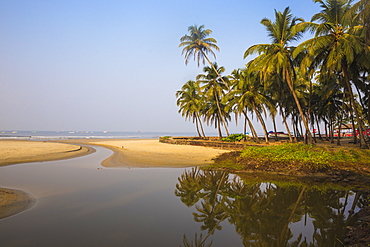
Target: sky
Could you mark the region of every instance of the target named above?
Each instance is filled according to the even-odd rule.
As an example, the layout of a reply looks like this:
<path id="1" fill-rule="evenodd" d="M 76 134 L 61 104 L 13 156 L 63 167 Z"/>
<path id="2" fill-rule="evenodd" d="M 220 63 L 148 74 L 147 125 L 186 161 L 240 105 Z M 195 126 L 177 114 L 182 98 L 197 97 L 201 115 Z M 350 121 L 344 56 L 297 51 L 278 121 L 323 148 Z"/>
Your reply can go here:
<path id="1" fill-rule="evenodd" d="M 102 130 L 115 131 L 167 132 L 195 132 L 195 127 L 191 121 L 186 121 L 178 112 L 175 94 L 188 80 L 194 80 L 202 71 L 192 59 L 186 67 L 179 47 L 180 39 L 191 25 L 203 25 L 214 32 L 209 36 L 216 39 L 220 50 L 215 61 L 226 68 L 226 75 L 235 69 L 244 67 L 248 60 L 243 59 L 244 51 L 253 44 L 269 43 L 265 28 L 259 23 L 265 17 L 274 20 L 274 9 L 282 11 L 289 6 L 294 16 L 310 20 L 311 16 L 320 11 L 319 5 L 310 0 L 184 0 L 180 1 L 156 0 L 0 0 L 0 130 L 69 130 L 92 131 Z M 232 121 L 230 125 L 230 132 L 241 133 L 243 126 Z M 215 131 L 214 126 L 209 126 L 206 131 Z"/>

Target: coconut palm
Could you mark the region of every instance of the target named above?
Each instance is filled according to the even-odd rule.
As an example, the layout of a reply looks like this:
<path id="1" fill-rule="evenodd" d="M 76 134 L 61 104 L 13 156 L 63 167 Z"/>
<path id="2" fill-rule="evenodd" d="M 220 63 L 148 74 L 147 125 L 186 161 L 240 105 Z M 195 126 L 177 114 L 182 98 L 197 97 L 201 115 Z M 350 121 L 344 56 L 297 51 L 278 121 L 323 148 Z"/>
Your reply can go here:
<path id="1" fill-rule="evenodd" d="M 265 96 L 263 90 L 262 92 L 263 87 L 260 83 L 257 73 L 253 73 L 249 74 L 247 70 L 239 72 L 239 78 L 238 85 L 235 86 L 234 89 L 227 94 L 227 98 L 229 98 L 233 104 L 237 105 L 238 112 L 243 112 L 247 109 L 251 109 L 255 114 L 260 122 L 261 126 L 264 131 L 265 140 L 268 144 L 268 135 L 266 126 L 262 116 L 262 114 L 266 112 L 265 105 L 270 109 L 271 105 L 269 101 Z"/>
<path id="2" fill-rule="evenodd" d="M 189 35 L 185 35 L 180 39 L 181 43 L 180 43 L 179 47 L 184 47 L 181 54 L 184 54 L 186 66 L 192 56 L 196 60 L 199 68 L 201 62 L 202 63 L 205 64 L 205 61 L 207 61 L 214 71 L 225 85 L 227 84 L 223 77 L 219 73 L 217 69 L 214 65 L 210 60 L 207 54 L 211 54 L 216 60 L 216 56 L 214 50 L 219 51 L 219 47 L 216 45 L 217 41 L 213 38 L 208 37 L 213 31 L 209 29 L 205 29 L 204 25 L 198 26 L 194 25 L 188 27 Z M 225 129 L 227 129 L 226 122 L 221 115 L 221 121 Z"/>
<path id="3" fill-rule="evenodd" d="M 353 29 L 353 18 L 348 18 L 348 14 L 351 7 L 351 0 L 314 0 L 321 5 L 322 11 L 312 17 L 311 22 L 303 23 L 302 26 L 308 27 L 315 32 L 315 37 L 300 44 L 293 53 L 293 58 L 305 53 L 305 58 L 302 65 L 306 67 L 313 62 L 320 65 L 320 70 L 324 73 L 328 73 L 332 75 L 336 75 L 340 73 L 346 85 L 352 106 L 355 113 L 360 135 L 360 145 L 364 148 L 368 148 L 362 132 L 362 121 L 360 113 L 356 107 L 355 97 L 352 89 L 351 80 L 351 71 L 350 67 L 354 64 L 357 56 L 365 51 L 365 47 L 363 41 L 360 36 L 356 35 Z M 316 20 L 320 23 L 315 23 Z"/>
<path id="4" fill-rule="evenodd" d="M 360 0 L 351 7 L 348 12 L 347 12 L 345 17 L 349 19 L 353 19 L 361 30 L 363 36 L 366 44 L 368 47 L 366 50 L 367 54 L 370 50 L 370 1 L 366 0 Z"/>
<path id="5" fill-rule="evenodd" d="M 254 45 L 247 49 L 244 54 L 244 59 L 250 55 L 257 53 L 260 55 L 247 64 L 250 70 L 259 71 L 263 81 L 268 81 L 271 76 L 278 74 L 288 85 L 290 92 L 293 96 L 302 121 L 305 127 L 309 139 L 312 139 L 306 115 L 303 111 L 301 104 L 294 88 L 295 73 L 294 68 L 294 62 L 291 55 L 294 47 L 287 46 L 293 41 L 296 41 L 301 38 L 304 28 L 299 28 L 298 23 L 303 22 L 303 20 L 292 15 L 288 6 L 283 12 L 277 11 L 275 9 L 275 21 L 272 21 L 266 18 L 262 19 L 261 24 L 266 27 L 268 34 L 272 41 L 272 44 L 262 44 Z"/>
<path id="6" fill-rule="evenodd" d="M 205 136 L 200 116 L 204 102 L 201 95 L 201 91 L 199 86 L 199 82 L 194 81 L 190 80 L 183 85 L 182 89 L 176 92 L 177 101 L 177 105 L 180 107 L 179 112 L 187 119 L 192 119 L 195 123 L 197 132 L 200 137 Z"/>
<path id="7" fill-rule="evenodd" d="M 242 82 L 246 81 L 246 72 L 240 69 L 237 69 L 233 71 L 232 70 L 230 83 L 231 85 L 231 90 L 225 96 L 223 100 L 227 102 L 226 104 L 227 110 L 231 110 L 236 114 L 236 121 L 240 115 L 244 115 L 245 119 L 244 124 L 244 128 L 243 133 L 246 133 L 246 126 L 248 122 L 253 137 L 256 142 L 259 142 L 258 136 L 252 122 L 248 116 L 248 112 L 252 112 L 253 115 L 253 110 L 247 105 L 245 101 L 243 101 L 243 96 L 247 89 L 242 86 L 246 84 Z"/>
<path id="8" fill-rule="evenodd" d="M 204 91 L 205 98 L 209 103 L 214 102 L 216 105 L 218 113 L 217 116 L 219 119 L 219 123 L 223 123 L 225 130 L 227 135 L 229 135 L 228 128 L 227 129 L 226 119 L 230 118 L 228 112 L 225 112 L 225 107 L 221 105 L 221 98 L 225 95 L 228 85 L 224 82 L 228 81 L 227 77 L 219 77 L 225 70 L 224 66 L 218 67 L 217 63 L 213 63 L 211 68 L 207 66 L 203 68 L 204 74 L 200 74 L 196 77 L 199 82 L 204 85 L 200 88 Z M 222 134 L 219 135 L 222 137 Z"/>

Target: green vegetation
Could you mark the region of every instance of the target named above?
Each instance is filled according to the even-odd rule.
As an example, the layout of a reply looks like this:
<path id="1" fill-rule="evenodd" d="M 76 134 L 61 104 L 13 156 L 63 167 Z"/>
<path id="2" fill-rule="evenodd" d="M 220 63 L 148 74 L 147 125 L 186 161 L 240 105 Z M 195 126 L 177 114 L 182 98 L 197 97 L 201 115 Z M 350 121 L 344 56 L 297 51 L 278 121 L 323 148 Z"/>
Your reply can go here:
<path id="1" fill-rule="evenodd" d="M 359 150 L 329 150 L 323 147 L 319 146 L 299 144 L 285 144 L 281 145 L 261 147 L 249 147 L 241 152 L 241 157 L 253 159 L 257 159 L 262 160 L 273 162 L 296 163 L 300 163 L 306 165 L 311 165 L 330 166 L 330 164 L 339 163 L 370 163 L 370 152 L 368 152 L 368 156 L 365 157 L 361 155 Z"/>
<path id="2" fill-rule="evenodd" d="M 252 146 L 248 147 L 242 151 L 231 155 L 225 155 L 215 160 L 215 164 L 210 166 L 209 168 L 225 169 L 237 171 L 245 171 L 249 170 L 256 171 L 261 171 L 282 172 L 288 174 L 297 172 L 306 174 L 318 172 L 324 172 L 337 170 L 361 172 L 362 167 L 369 167 L 370 163 L 370 150 L 366 149 L 358 149 L 330 148 L 323 146 L 287 143 L 287 144 L 268 146 Z"/>
<path id="3" fill-rule="evenodd" d="M 227 137 L 223 138 L 222 137 L 222 141 L 231 142 L 239 142 L 247 137 L 246 135 L 242 134 L 232 134 Z"/>
<path id="4" fill-rule="evenodd" d="M 226 68 L 210 61 L 208 53 L 216 60 L 215 51 L 219 51 L 216 39 L 209 37 L 212 31 L 196 25 L 188 27 L 189 34 L 182 37 L 180 42 L 186 65 L 191 57 L 197 60 L 198 64 L 207 62 L 210 66 L 205 66 L 202 74 L 195 76 L 195 80 L 188 81 L 176 94 L 179 111 L 185 118 L 194 121 L 199 136 L 204 138 L 203 124 L 215 126 L 221 139 L 224 135 L 229 136 L 228 127 L 234 113 L 237 121 L 244 122 L 244 128 L 242 133 L 246 133 L 248 126 L 255 142 L 260 142 L 251 119 L 255 116 L 265 135 L 265 142 L 269 142 L 266 121 L 273 122 L 275 132 L 282 130 L 276 130 L 275 120 L 278 115 L 283 121 L 286 133 L 294 133 L 289 138 L 291 143 L 301 138 L 308 144 L 314 143 L 316 138 L 330 140 L 333 144 L 335 128 L 346 125 L 354 131 L 366 129 L 370 121 L 370 0 L 314 0 L 314 4 L 319 4 L 321 10 L 308 21 L 293 15 L 288 7 L 281 11 L 275 10 L 275 19 L 262 18 L 261 22 L 271 40 L 269 44 L 256 44 L 246 48 L 244 58 L 249 60 L 243 68 L 234 69 L 230 75 L 223 75 Z M 359 143 L 362 148 L 368 148 L 363 131 L 359 131 L 359 136 L 353 135 L 353 143 Z M 301 40 L 305 33 L 313 34 L 306 40 Z M 317 128 L 315 135 L 310 132 Z M 338 146 L 341 140 L 337 138 Z"/>
<path id="5" fill-rule="evenodd" d="M 159 138 L 162 140 L 165 140 L 171 138 L 171 136 L 164 136 Z"/>

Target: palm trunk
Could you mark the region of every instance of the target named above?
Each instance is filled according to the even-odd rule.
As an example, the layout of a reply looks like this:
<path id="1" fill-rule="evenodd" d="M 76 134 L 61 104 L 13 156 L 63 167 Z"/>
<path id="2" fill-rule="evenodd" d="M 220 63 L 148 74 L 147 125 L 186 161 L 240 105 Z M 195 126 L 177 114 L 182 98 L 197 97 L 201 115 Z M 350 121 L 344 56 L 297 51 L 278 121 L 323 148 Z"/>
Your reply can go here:
<path id="1" fill-rule="evenodd" d="M 259 120 L 264 131 L 265 142 L 268 143 L 269 141 L 268 137 L 268 133 L 263 119 L 262 117 L 256 108 L 254 104 L 253 103 L 253 108 L 257 116 L 257 117 Z"/>
<path id="2" fill-rule="evenodd" d="M 220 140 L 222 139 L 222 135 L 220 123 L 220 121 L 217 117 L 216 124 L 217 127 Z"/>
<path id="3" fill-rule="evenodd" d="M 318 131 L 319 139 L 322 140 L 321 129 L 320 131 L 319 119 L 317 115 L 316 118 L 316 123 Z"/>
<path id="4" fill-rule="evenodd" d="M 199 137 L 202 137 L 200 132 L 199 129 L 198 123 L 198 119 L 195 113 L 195 120 L 196 130 L 198 134 Z"/>
<path id="5" fill-rule="evenodd" d="M 226 122 L 223 117 L 222 115 L 221 108 L 220 108 L 218 100 L 219 100 L 217 96 L 216 98 L 216 102 L 219 112 L 221 119 L 221 121 L 225 129 L 227 136 L 229 135 L 228 129 L 226 123 Z M 222 81 L 225 85 L 226 86 L 228 87 L 227 83 L 224 80 L 220 75 L 214 66 L 206 55 L 203 51 L 201 51 L 203 55 L 211 66 L 218 76 Z"/>
<path id="6" fill-rule="evenodd" d="M 340 116 L 338 130 L 338 134 L 337 145 L 340 146 L 341 144 L 340 139 L 341 141 L 341 131 L 342 125 L 344 114 L 344 109 L 343 105 L 344 107 L 345 94 L 343 89 L 343 94 L 342 105 L 340 113 Z"/>
<path id="7" fill-rule="evenodd" d="M 329 120 L 329 122 L 330 140 L 331 143 L 334 143 L 334 134 L 333 121 L 331 117 Z"/>
<path id="8" fill-rule="evenodd" d="M 198 114 L 195 116 L 199 119 L 198 120 L 200 127 L 203 137 L 206 137 L 202 123 L 200 118 Z"/>
<path id="9" fill-rule="evenodd" d="M 369 149 L 368 145 L 367 145 L 364 137 L 363 130 L 362 120 L 360 119 L 360 115 L 356 106 L 352 89 L 348 75 L 346 69 L 347 65 L 345 61 L 342 63 L 344 63 L 342 67 L 342 72 L 344 76 L 348 89 L 350 96 L 350 100 L 352 104 L 353 109 L 354 109 L 358 126 L 360 139 L 360 147 L 365 149 Z"/>
<path id="10" fill-rule="evenodd" d="M 351 113 L 350 117 L 352 125 L 353 141 L 354 144 L 357 144 L 356 126 L 355 124 L 353 111 L 352 104 L 350 101 L 350 115 Z"/>
<path id="11" fill-rule="evenodd" d="M 247 126 L 247 119 L 245 116 L 244 120 L 243 131 L 244 139 L 243 137 L 244 141 L 246 140 Z"/>
<path id="12" fill-rule="evenodd" d="M 288 123 L 287 123 L 285 114 L 282 109 L 282 107 L 280 103 L 280 101 L 278 104 L 280 109 L 281 115 L 282 115 L 284 124 L 286 129 L 289 136 L 289 137 L 290 142 L 294 142 L 293 141 L 290 131 Z"/>
<path id="13" fill-rule="evenodd" d="M 259 143 L 259 139 L 256 131 L 252 123 L 247 115 L 247 114 L 244 110 L 243 113 L 248 123 L 251 130 L 253 136 L 256 142 Z"/>
<path id="14" fill-rule="evenodd" d="M 308 142 L 312 142 L 312 137 L 311 133 L 309 129 L 308 122 L 305 115 L 304 114 L 302 109 L 298 98 L 294 90 L 293 86 L 288 69 L 287 67 L 285 70 L 287 83 L 290 90 L 293 96 L 302 120 L 306 129 L 306 133 L 308 136 Z"/>
<path id="15" fill-rule="evenodd" d="M 273 126 L 275 134 L 275 141 L 278 141 L 277 131 L 275 117 L 272 117 L 273 122 Z"/>

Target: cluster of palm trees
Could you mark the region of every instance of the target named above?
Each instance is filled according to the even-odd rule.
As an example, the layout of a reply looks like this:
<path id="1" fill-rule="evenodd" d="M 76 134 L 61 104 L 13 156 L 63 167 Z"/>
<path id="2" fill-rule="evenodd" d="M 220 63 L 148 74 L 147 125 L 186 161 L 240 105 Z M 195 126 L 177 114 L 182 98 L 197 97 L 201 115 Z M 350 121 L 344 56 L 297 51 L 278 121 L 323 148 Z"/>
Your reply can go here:
<path id="1" fill-rule="evenodd" d="M 205 66 L 202 74 L 184 84 L 176 94 L 179 111 L 184 117 L 194 122 L 199 136 L 204 136 L 203 123 L 215 125 L 221 138 L 223 128 L 225 134 L 229 136 L 228 125 L 234 112 L 236 121 L 243 116 L 245 126 L 249 125 L 253 137 L 258 140 L 251 118 L 256 117 L 264 132 L 266 141 L 269 141 L 265 122 L 267 118 L 272 119 L 275 127 L 275 118 L 280 115 L 291 141 L 300 136 L 308 143 L 315 141 L 315 134 L 309 130 L 317 129 L 321 138 L 320 126 L 324 126 L 326 137 L 331 137 L 335 127 L 348 123 L 352 124 L 354 133 L 359 130 L 359 141 L 354 134 L 354 143 L 359 142 L 362 148 L 368 148 L 362 129 L 370 122 L 370 75 L 370 0 L 360 0 L 353 4 L 353 0 L 313 0 L 320 5 L 321 11 L 313 16 L 310 22 L 293 16 L 288 6 L 283 12 L 275 11 L 275 20 L 264 18 L 261 22 L 271 39 L 271 43 L 253 45 L 244 52 L 244 59 L 257 54 L 244 68 L 234 70 L 231 75 L 223 76 L 225 68 L 209 60 L 208 53 L 216 58 L 214 50 L 218 51 L 217 41 L 209 36 L 213 31 L 197 25 L 188 27 L 189 34 L 182 37 L 180 45 L 187 64 L 192 56 L 199 64 L 207 62 L 210 66 Z M 298 42 L 305 32 L 311 32 L 314 37 L 299 43 Z"/>

